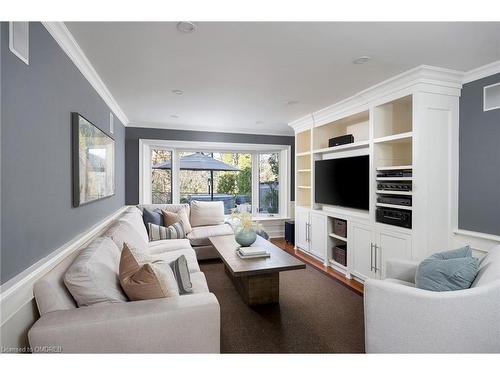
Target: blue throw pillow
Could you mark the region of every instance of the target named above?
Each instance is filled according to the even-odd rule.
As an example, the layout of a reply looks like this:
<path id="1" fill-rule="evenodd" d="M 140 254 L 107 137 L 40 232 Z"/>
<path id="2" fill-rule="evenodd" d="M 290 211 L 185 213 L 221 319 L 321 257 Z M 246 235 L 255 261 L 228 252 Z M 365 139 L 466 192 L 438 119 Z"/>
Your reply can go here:
<path id="1" fill-rule="evenodd" d="M 163 216 L 160 209 L 150 210 L 145 208 L 143 211 L 143 221 L 148 232 L 149 234 L 149 223 L 151 223 L 159 226 L 163 226 Z"/>
<path id="2" fill-rule="evenodd" d="M 477 275 L 479 262 L 477 258 L 472 257 L 472 252 L 469 246 L 463 248 L 434 254 L 421 262 L 417 268 L 415 279 L 417 288 L 434 291 L 449 291 L 465 289 L 469 288 Z"/>

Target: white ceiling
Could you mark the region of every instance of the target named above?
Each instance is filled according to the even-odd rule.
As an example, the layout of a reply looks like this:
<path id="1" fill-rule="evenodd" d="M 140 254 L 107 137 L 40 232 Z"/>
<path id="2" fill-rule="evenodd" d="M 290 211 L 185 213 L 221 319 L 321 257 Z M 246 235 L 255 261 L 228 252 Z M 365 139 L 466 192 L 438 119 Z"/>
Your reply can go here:
<path id="1" fill-rule="evenodd" d="M 114 22 L 84 22 L 66 24 L 104 82 L 133 125 L 155 127 L 276 134 L 293 134 L 287 123 L 345 98 L 374 84 L 422 64 L 466 71 L 500 59 L 500 23 L 355 23 L 351 22 L 307 23 L 277 22 L 267 23 L 205 22 L 197 23 L 197 31 L 190 34 L 178 33 L 176 23 Z M 361 55 L 371 56 L 372 60 L 362 65 L 356 65 L 351 62 Z M 175 89 L 184 90 L 184 95 L 172 94 Z M 286 105 L 291 100 L 300 102 L 294 105 Z"/>

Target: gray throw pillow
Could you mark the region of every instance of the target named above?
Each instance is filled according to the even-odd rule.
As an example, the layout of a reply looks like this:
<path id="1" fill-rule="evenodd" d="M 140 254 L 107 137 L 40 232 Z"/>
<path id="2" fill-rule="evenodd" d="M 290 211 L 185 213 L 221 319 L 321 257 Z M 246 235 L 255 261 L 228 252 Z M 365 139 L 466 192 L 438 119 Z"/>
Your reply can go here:
<path id="1" fill-rule="evenodd" d="M 417 288 L 433 291 L 450 291 L 470 288 L 478 272 L 478 266 L 479 262 L 477 258 L 472 257 L 471 247 L 468 246 L 458 249 L 434 254 L 422 261 L 417 268 L 415 279 L 415 283 Z"/>
<path id="2" fill-rule="evenodd" d="M 169 239 L 182 239 L 186 237 L 185 229 L 181 223 L 177 222 L 167 227 L 157 225 L 150 223 L 148 224 L 149 230 L 148 229 L 149 237 L 149 241 L 155 241 Z"/>
<path id="3" fill-rule="evenodd" d="M 174 261 L 169 264 L 172 269 L 175 277 L 176 278 L 180 294 L 186 294 L 192 292 L 192 283 L 190 279 L 190 275 L 189 271 L 186 256 L 182 255 Z"/>
<path id="4" fill-rule="evenodd" d="M 149 223 L 156 224 L 154 225 L 162 226 L 164 225 L 162 213 L 160 209 L 150 210 L 146 208 L 144 208 L 143 213 L 143 221 L 145 225 L 148 232 L 149 234 Z"/>

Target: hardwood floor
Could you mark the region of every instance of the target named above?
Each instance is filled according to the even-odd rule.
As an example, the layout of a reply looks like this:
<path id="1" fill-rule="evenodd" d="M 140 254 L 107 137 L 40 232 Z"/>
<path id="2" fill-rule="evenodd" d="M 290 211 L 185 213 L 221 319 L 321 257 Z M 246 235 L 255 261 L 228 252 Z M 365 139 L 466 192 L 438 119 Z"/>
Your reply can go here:
<path id="1" fill-rule="evenodd" d="M 363 295 L 364 287 L 363 289 L 363 284 L 353 279 L 347 279 L 345 276 L 329 267 L 325 266 L 322 262 L 313 257 L 308 255 L 301 251 L 296 249 L 292 244 L 286 242 L 284 238 L 275 238 L 269 240 L 282 249 L 295 256 L 311 266 L 326 274 L 338 282 L 360 295 Z"/>

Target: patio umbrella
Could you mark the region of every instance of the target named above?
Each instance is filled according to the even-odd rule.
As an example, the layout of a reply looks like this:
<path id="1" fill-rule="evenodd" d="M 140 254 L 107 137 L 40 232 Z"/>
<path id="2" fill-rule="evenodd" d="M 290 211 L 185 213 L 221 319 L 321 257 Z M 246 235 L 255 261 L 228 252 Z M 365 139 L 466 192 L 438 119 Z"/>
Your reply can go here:
<path id="1" fill-rule="evenodd" d="M 210 171 L 210 184 L 211 200 L 213 200 L 213 183 L 214 185 L 213 172 L 216 171 L 240 171 L 238 168 L 215 159 L 211 156 L 205 155 L 200 152 L 194 153 L 180 158 L 180 170 L 206 170 Z M 171 161 L 166 161 L 155 165 L 151 168 L 155 169 L 171 169 Z"/>

